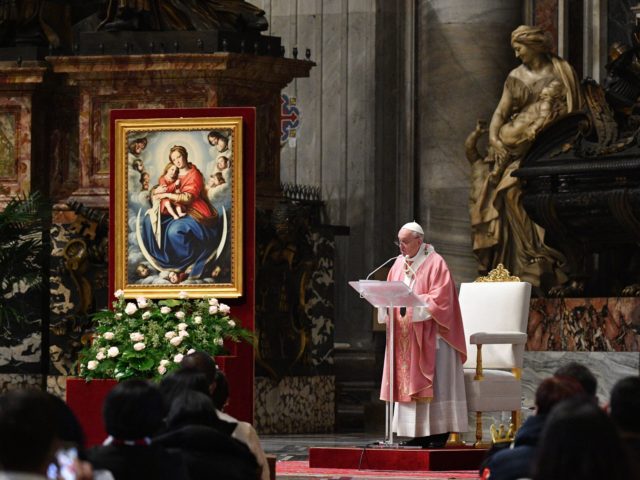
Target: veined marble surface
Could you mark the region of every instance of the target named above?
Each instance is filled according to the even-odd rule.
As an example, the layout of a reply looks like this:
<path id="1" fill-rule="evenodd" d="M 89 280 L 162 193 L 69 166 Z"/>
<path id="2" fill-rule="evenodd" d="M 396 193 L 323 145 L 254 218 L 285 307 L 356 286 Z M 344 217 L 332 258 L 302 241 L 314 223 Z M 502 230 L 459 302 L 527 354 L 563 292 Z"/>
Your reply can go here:
<path id="1" fill-rule="evenodd" d="M 556 369 L 563 365 L 574 361 L 583 364 L 592 370 L 598 381 L 598 389 L 597 394 L 601 403 L 608 402 L 610 390 L 618 380 L 627 376 L 639 375 L 640 371 L 640 354 L 636 352 L 525 352 L 523 373 L 522 377 L 523 385 L 523 408 L 533 407 L 534 403 L 535 391 L 540 382 L 553 374 Z"/>

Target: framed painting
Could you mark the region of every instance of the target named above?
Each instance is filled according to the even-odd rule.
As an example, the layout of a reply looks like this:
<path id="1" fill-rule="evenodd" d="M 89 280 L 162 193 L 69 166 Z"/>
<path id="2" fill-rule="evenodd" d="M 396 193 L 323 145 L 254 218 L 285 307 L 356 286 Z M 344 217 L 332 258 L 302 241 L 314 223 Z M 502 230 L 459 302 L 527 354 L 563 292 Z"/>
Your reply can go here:
<path id="1" fill-rule="evenodd" d="M 185 290 L 192 297 L 213 296 L 227 298 L 243 296 L 243 150 L 245 130 L 242 116 L 205 115 L 222 109 L 192 109 L 189 115 L 179 116 L 172 110 L 113 110 L 111 117 L 111 227 L 110 232 L 113 290 L 123 290 L 126 297 L 170 298 Z"/>

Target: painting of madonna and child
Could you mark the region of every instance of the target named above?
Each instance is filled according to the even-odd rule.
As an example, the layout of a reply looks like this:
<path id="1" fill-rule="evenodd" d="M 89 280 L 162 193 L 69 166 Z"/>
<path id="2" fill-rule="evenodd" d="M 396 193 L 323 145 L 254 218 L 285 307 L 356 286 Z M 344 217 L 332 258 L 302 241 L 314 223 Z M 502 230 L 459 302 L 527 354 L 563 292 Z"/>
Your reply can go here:
<path id="1" fill-rule="evenodd" d="M 115 288 L 121 288 L 128 297 L 142 295 L 152 298 L 174 297 L 177 291 L 185 291 L 192 296 L 240 296 L 242 292 L 241 266 L 242 176 L 242 118 L 167 119 L 164 125 L 162 121 L 145 119 L 116 121 L 115 184 Z"/>

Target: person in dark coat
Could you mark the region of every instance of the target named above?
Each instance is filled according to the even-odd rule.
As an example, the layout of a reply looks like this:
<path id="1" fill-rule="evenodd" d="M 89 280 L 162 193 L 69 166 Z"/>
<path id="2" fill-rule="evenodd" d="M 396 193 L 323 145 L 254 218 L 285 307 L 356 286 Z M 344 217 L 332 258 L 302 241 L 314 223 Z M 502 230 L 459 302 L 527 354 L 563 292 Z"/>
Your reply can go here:
<path id="1" fill-rule="evenodd" d="M 107 396 L 103 411 L 106 430 L 109 436 L 103 445 L 89 450 L 88 459 L 96 469 L 105 469 L 110 471 L 116 480 L 152 479 L 161 480 L 188 480 L 189 478 L 185 465 L 179 452 L 172 452 L 159 445 L 152 443 L 151 437 L 157 433 L 162 425 L 165 410 L 162 397 L 157 387 L 150 382 L 139 380 L 128 380 L 117 385 Z"/>
<path id="2" fill-rule="evenodd" d="M 544 380 L 537 389 L 535 398 L 536 414 L 527 418 L 517 433 L 511 448 L 500 450 L 484 460 L 480 468 L 481 478 L 495 480 L 513 480 L 530 477 L 530 469 L 532 460 L 536 454 L 539 441 L 549 413 L 554 405 L 564 399 L 579 395 L 584 395 L 584 391 L 578 381 L 572 378 L 554 376 Z"/>
<path id="3" fill-rule="evenodd" d="M 609 405 L 609 413 L 617 428 L 623 443 L 631 460 L 632 466 L 640 475 L 640 376 L 631 376 L 623 378 L 616 383 L 611 391 Z"/>
<path id="4" fill-rule="evenodd" d="M 260 471 L 256 459 L 247 446 L 234 439 L 230 435 L 215 428 L 219 423 L 214 405 L 209 396 L 204 393 L 192 390 L 186 390 L 174 398 L 166 419 L 167 430 L 155 438 L 153 442 L 166 448 L 179 450 L 183 455 L 190 477 L 194 480 L 206 479 L 245 480 L 258 479 Z"/>
<path id="5" fill-rule="evenodd" d="M 556 405 L 550 413 L 540 438 L 538 450 L 533 460 L 530 478 L 534 480 L 553 480 L 557 479 L 568 480 L 626 480 L 639 478 L 633 471 L 619 435 L 612 420 L 590 397 L 584 395 L 566 399 Z"/>

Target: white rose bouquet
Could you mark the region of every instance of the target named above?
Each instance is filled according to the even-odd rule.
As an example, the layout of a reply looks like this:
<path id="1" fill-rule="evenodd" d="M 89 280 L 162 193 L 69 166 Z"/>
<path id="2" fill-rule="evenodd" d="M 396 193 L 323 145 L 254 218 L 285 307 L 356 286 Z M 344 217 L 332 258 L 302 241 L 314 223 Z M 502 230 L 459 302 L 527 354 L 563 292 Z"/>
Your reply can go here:
<path id="1" fill-rule="evenodd" d="M 238 326 L 237 321 L 230 318 L 230 307 L 214 298 L 189 299 L 187 292 L 180 292 L 178 299 L 168 299 L 155 302 L 140 296 L 134 300 L 125 298 L 121 290 L 115 292 L 116 299 L 113 303 L 113 309 L 99 312 L 94 315 L 95 332 L 90 345 L 85 346 L 80 353 L 80 376 L 86 379 L 97 379 L 110 378 L 120 380 L 131 378 L 160 378 L 178 367 L 183 356 L 195 350 L 206 351 L 213 356 L 226 353 L 224 341 L 254 341 L 251 332 Z"/>

